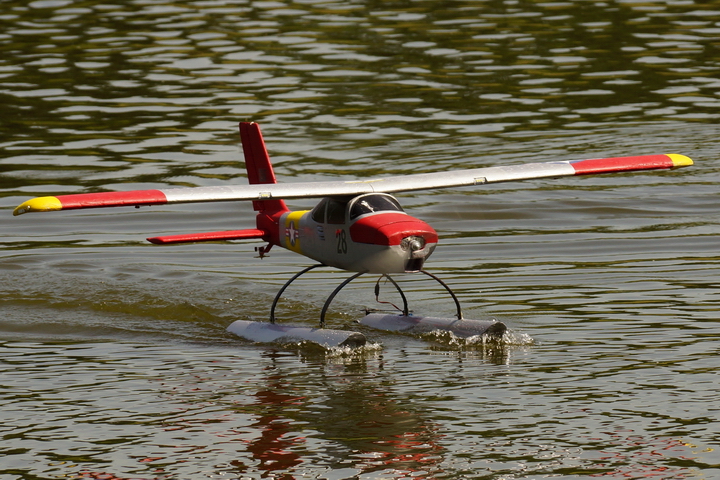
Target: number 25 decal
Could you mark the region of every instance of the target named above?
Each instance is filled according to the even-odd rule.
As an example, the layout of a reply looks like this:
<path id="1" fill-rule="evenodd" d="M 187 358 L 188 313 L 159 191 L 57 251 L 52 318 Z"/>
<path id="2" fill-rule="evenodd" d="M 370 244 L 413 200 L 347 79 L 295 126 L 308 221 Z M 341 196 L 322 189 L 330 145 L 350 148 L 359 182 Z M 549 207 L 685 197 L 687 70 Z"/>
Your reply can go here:
<path id="1" fill-rule="evenodd" d="M 337 245 L 337 253 L 342 254 L 347 254 L 348 250 L 347 240 L 346 235 L 346 231 L 343 229 L 339 229 L 336 231 Z"/>

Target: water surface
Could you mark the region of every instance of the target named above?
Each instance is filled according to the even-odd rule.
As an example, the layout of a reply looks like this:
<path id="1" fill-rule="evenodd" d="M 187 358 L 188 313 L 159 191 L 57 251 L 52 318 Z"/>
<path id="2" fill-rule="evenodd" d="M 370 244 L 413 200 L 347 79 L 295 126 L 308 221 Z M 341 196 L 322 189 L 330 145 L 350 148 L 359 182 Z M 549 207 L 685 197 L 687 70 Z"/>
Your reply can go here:
<path id="1" fill-rule="evenodd" d="M 5 1 L 0 16 L 0 203 L 3 208 L 0 265 L 0 382 L 0 480 L 61 478 L 180 479 L 225 478 L 405 479 L 410 478 L 713 478 L 719 475 L 718 374 L 718 154 L 720 9 L 707 2 L 542 2 L 508 1 L 287 2 L 139 1 L 117 3 L 42 0 L 33 2 Z M 511 328 L 503 343 L 464 342 L 444 336 L 415 337 L 366 331 L 372 346 L 355 353 L 303 345 L 254 345 L 224 332 L 233 319 L 266 320 L 275 291 L 308 261 L 280 250 L 260 261 L 251 241 L 158 247 L 143 241 L 148 236 L 253 227 L 253 211 L 245 204 L 194 205 L 11 216 L 11 208 L 34 195 L 245 183 L 237 122 L 259 121 L 281 182 L 339 179 L 542 161 L 678 152 L 696 159 L 696 166 L 674 171 L 537 181 L 400 195 L 408 212 L 433 224 L 442 240 L 427 267 L 454 287 L 469 318 L 498 318 Z M 278 307 L 280 320 L 314 326 L 326 295 L 347 275 L 327 269 L 293 284 Z M 365 306 L 374 306 L 371 278 L 351 283 L 335 300 L 328 322 L 336 328 L 351 328 Z M 449 317 L 455 310 L 442 290 L 423 279 L 401 278 L 415 311 Z"/>

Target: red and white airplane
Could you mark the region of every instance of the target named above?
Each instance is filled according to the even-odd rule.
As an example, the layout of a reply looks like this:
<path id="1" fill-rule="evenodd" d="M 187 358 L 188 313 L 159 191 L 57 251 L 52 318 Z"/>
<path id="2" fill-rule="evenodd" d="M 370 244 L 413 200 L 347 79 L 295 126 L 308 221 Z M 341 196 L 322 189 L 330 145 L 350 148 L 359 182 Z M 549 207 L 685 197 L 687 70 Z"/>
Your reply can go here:
<path id="1" fill-rule="evenodd" d="M 368 314 L 360 323 L 391 330 L 441 328 L 462 335 L 505 332 L 502 323 L 464 320 L 457 299 L 443 282 L 422 269 L 438 243 L 438 234 L 430 225 L 405 213 L 393 193 L 442 188 L 472 186 L 519 180 L 657 169 L 668 169 L 692 165 L 692 159 L 680 154 L 664 154 L 570 161 L 558 161 L 377 178 L 361 180 L 278 184 L 258 124 L 242 122 L 240 128 L 249 184 L 243 185 L 160 189 L 47 196 L 28 200 L 15 209 L 14 214 L 104 207 L 161 205 L 175 203 L 208 202 L 249 200 L 257 212 L 256 228 L 148 238 L 150 242 L 160 244 L 247 239 L 263 240 L 268 245 L 255 249 L 263 256 L 276 245 L 308 257 L 320 263 L 302 271 L 283 286 L 273 302 L 270 322 L 236 322 L 228 329 L 253 340 L 270 340 L 282 337 L 304 338 L 322 343 L 361 344 L 365 341 L 362 335 L 351 332 L 323 329 L 325 313 L 330 302 L 342 287 L 363 273 L 379 274 L 392 281 L 405 302 L 401 315 Z M 334 291 L 324 306 L 321 315 L 321 330 L 275 325 L 274 309 L 281 294 L 290 283 L 307 271 L 319 265 L 334 267 L 356 273 Z M 389 273 L 423 272 L 440 282 L 453 297 L 457 308 L 457 319 L 441 319 L 430 317 L 415 317 L 409 313 L 404 295 Z M 323 198 L 311 211 L 292 211 L 287 208 L 284 199 Z"/>

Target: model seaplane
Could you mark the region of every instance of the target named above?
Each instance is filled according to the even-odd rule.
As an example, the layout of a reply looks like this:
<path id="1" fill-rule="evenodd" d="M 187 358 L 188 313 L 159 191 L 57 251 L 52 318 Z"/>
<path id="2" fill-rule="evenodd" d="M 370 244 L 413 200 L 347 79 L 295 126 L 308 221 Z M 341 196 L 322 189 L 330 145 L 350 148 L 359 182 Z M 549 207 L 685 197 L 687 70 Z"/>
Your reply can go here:
<path id="1" fill-rule="evenodd" d="M 261 258 L 274 246 L 280 246 L 318 262 L 295 275 L 278 291 L 271 308 L 269 322 L 236 321 L 228 327 L 229 331 L 252 341 L 273 341 L 283 338 L 305 340 L 327 345 L 359 346 L 365 343 L 365 336 L 358 332 L 325 328 L 325 316 L 331 301 L 343 287 L 362 274 L 380 274 L 375 290 L 377 297 L 380 281 L 384 278 L 391 282 L 402 298 L 403 306 L 393 313 L 368 312 L 359 322 L 370 327 L 393 331 L 448 330 L 459 336 L 484 335 L 501 335 L 507 329 L 501 322 L 464 319 L 457 297 L 446 284 L 422 268 L 438 244 L 438 234 L 430 225 L 405 213 L 393 193 L 453 187 L 475 186 L 507 181 L 657 169 L 668 169 L 692 165 L 692 159 L 678 154 L 664 154 L 570 161 L 558 161 L 345 181 L 310 182 L 278 184 L 258 124 L 242 122 L 240 131 L 249 185 L 217 186 L 76 194 L 40 197 L 26 201 L 15 209 L 14 214 L 91 208 L 132 206 L 136 207 L 190 202 L 251 201 L 256 212 L 256 228 L 249 229 L 155 237 L 147 239 L 154 244 L 166 244 L 247 239 L 262 240 L 266 245 L 255 248 Z M 329 266 L 355 273 L 332 291 L 321 311 L 319 328 L 278 324 L 275 318 L 275 308 L 283 292 L 296 278 L 319 266 Z M 411 314 L 404 294 L 390 274 L 420 272 L 438 281 L 453 299 L 456 310 L 455 318 L 422 317 Z M 323 198 L 311 211 L 291 211 L 286 207 L 285 200 Z"/>

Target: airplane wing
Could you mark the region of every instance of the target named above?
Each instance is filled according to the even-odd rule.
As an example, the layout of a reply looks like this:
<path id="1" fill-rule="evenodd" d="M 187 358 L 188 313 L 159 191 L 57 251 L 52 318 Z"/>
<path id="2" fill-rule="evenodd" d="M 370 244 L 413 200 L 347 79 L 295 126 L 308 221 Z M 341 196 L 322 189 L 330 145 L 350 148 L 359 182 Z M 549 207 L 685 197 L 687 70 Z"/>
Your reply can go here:
<path id="1" fill-rule="evenodd" d="M 692 165 L 693 161 L 684 155 L 674 154 L 648 155 L 572 161 L 561 161 L 490 167 L 443 172 L 384 177 L 364 180 L 265 184 L 157 189 L 120 192 L 105 192 L 38 197 L 24 202 L 14 210 L 14 215 L 36 212 L 105 207 L 159 205 L 177 203 L 252 200 L 315 198 L 333 196 L 352 196 L 367 193 L 392 193 L 454 187 L 469 186 L 520 180 L 658 169 L 668 169 Z"/>

